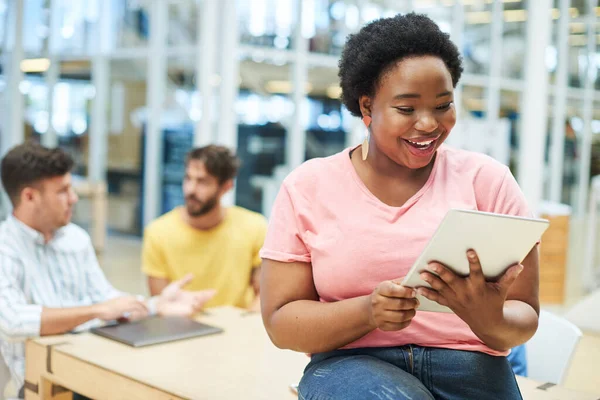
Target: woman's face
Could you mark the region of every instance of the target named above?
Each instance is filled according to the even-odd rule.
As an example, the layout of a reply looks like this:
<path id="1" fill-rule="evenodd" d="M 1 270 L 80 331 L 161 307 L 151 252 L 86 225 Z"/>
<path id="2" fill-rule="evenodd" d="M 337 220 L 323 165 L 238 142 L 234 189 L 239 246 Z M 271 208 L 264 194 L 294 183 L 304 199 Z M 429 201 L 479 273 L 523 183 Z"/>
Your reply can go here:
<path id="1" fill-rule="evenodd" d="M 383 75 L 374 97 L 364 96 L 360 98 L 360 104 L 363 114 L 372 116 L 371 131 L 372 139 L 378 151 L 382 153 L 397 164 L 413 169 L 423 168 L 430 163 L 436 151 L 446 138 L 456 122 L 456 113 L 453 101 L 453 85 L 450 73 L 442 60 L 433 56 L 422 56 L 403 59 Z"/>

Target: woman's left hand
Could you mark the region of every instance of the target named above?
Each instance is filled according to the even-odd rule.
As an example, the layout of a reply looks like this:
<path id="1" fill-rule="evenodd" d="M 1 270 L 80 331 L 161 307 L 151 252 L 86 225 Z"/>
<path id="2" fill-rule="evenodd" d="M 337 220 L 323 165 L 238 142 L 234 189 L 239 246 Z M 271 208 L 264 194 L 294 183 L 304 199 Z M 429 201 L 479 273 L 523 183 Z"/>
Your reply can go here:
<path id="1" fill-rule="evenodd" d="M 479 328 L 487 329 L 503 319 L 503 307 L 510 287 L 523 269 L 523 265 L 518 264 L 511 267 L 495 282 L 486 281 L 482 271 L 481 264 L 475 251 L 469 250 L 466 255 L 470 266 L 470 274 L 466 277 L 460 277 L 441 264 L 434 262 L 429 264 L 429 268 L 439 276 L 428 272 L 422 272 L 421 277 L 431 285 L 431 289 L 423 287 L 416 289 L 418 293 L 431 300 L 448 307 L 471 327 L 474 331 Z"/>

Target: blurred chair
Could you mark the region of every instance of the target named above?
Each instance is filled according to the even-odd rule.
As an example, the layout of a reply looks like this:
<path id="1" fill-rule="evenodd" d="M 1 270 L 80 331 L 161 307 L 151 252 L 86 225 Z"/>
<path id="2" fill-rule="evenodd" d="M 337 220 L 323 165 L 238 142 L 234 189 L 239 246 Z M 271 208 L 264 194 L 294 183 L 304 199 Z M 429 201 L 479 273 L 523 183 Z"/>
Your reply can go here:
<path id="1" fill-rule="evenodd" d="M 528 377 L 537 381 L 561 384 L 564 380 L 575 350 L 581 338 L 582 334 L 581 330 L 571 322 L 566 319 L 553 314 L 545 310 L 541 310 L 539 320 L 539 324 L 537 332 L 526 344 L 528 368 Z"/>
<path id="2" fill-rule="evenodd" d="M 596 290 L 600 285 L 600 263 L 597 264 L 596 256 L 598 235 L 598 223 L 600 219 L 600 174 L 591 178 L 591 186 L 589 196 L 589 209 L 586 223 L 587 227 L 586 240 L 584 249 L 583 266 L 583 286 L 589 291 Z"/>
<path id="3" fill-rule="evenodd" d="M 527 377 L 527 362 L 526 345 L 522 344 L 511 349 L 511 351 L 507 358 L 515 375 Z"/>
<path id="4" fill-rule="evenodd" d="M 589 332 L 597 335 L 600 334 L 600 289 L 597 290 L 588 295 L 576 304 L 566 312 L 565 317 L 583 331 Z"/>

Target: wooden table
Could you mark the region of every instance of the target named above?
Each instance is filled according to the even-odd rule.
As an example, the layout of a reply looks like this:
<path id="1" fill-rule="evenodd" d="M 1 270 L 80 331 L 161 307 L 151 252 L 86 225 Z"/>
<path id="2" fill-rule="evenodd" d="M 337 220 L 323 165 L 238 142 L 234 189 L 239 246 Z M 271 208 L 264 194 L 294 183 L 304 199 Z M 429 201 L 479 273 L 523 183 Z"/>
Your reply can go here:
<path id="1" fill-rule="evenodd" d="M 198 320 L 223 328 L 224 333 L 136 349 L 89 333 L 49 337 L 28 341 L 26 349 L 26 380 L 32 389 L 37 385 L 38 393 L 32 390 L 26 390 L 26 399 L 54 399 L 51 392 L 57 393 L 61 391 L 61 386 L 95 399 L 126 399 L 130 400 L 175 399 L 278 399 L 294 398 L 288 385 L 298 381 L 309 358 L 304 354 L 277 349 L 267 336 L 259 314 L 250 314 L 244 310 L 232 308 L 212 309 Z"/>
<path id="2" fill-rule="evenodd" d="M 26 399 L 70 399 L 69 389 L 97 400 L 212 399 L 295 399 L 288 385 L 298 382 L 309 359 L 305 354 L 277 349 L 271 342 L 265 331 L 259 314 L 250 314 L 243 310 L 226 307 L 211 310 L 198 320 L 224 328 L 224 333 L 137 349 L 88 333 L 40 338 L 28 342 L 26 348 Z M 600 396 L 575 393 L 556 386 L 548 387 L 527 379 L 518 379 L 525 399 L 545 400 L 563 399 L 584 400 L 597 400 Z"/>

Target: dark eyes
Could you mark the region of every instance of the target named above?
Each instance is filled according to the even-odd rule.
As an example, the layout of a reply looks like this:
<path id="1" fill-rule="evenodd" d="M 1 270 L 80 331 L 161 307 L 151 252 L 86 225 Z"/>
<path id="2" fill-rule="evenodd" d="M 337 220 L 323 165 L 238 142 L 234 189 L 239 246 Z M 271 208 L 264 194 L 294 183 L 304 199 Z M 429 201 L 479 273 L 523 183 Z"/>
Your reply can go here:
<path id="1" fill-rule="evenodd" d="M 414 112 L 414 108 L 412 107 L 395 107 L 398 111 L 404 114 L 410 114 Z M 454 102 L 448 102 L 436 107 L 436 110 L 443 111 L 448 110 L 452 104 Z"/>

